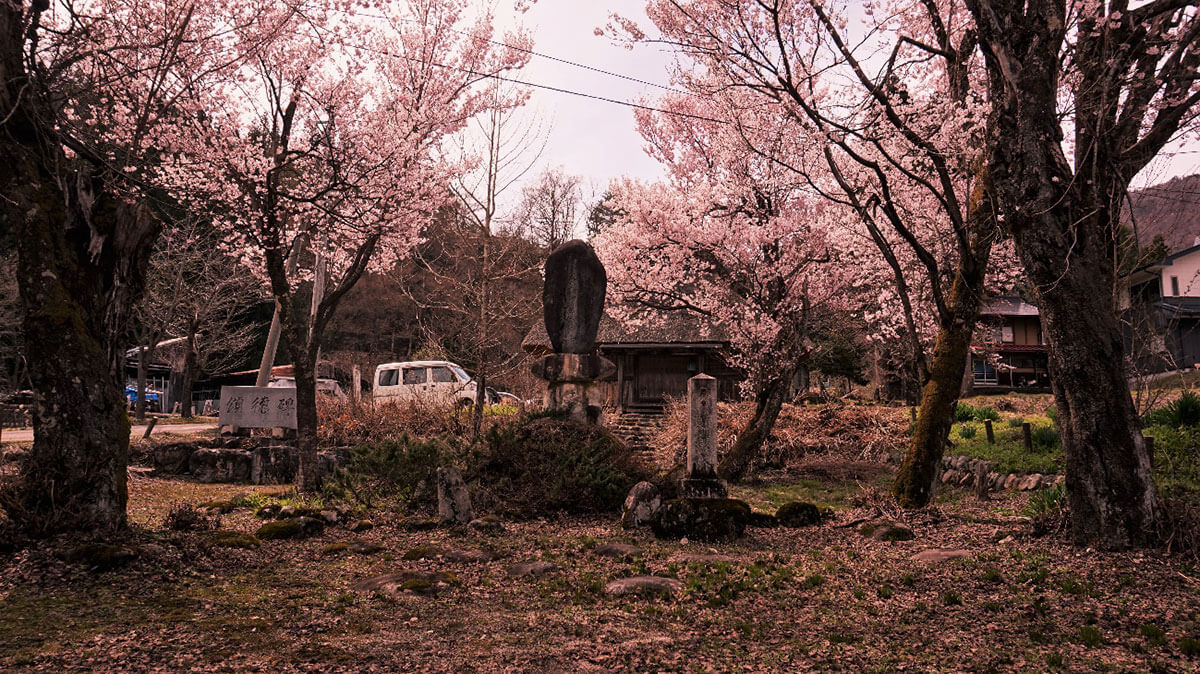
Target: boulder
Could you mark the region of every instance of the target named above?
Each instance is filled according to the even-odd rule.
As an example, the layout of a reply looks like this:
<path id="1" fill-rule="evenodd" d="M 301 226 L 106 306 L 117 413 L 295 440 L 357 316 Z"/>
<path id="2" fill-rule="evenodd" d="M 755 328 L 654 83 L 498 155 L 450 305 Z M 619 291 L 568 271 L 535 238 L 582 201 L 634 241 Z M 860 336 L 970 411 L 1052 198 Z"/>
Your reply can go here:
<path id="1" fill-rule="evenodd" d="M 374 528 L 374 524 L 368 520 L 359 520 L 353 524 L 350 528 L 351 531 L 357 533 L 361 533 Z"/>
<path id="2" fill-rule="evenodd" d="M 261 519 L 273 519 L 279 516 L 282 506 L 277 503 L 266 503 L 255 512 L 255 516 Z"/>
<path id="3" fill-rule="evenodd" d="M 99 543 L 86 543 L 73 548 L 67 555 L 67 560 L 74 563 L 80 563 L 95 571 L 106 571 L 122 567 L 136 559 L 138 555 L 137 549 L 128 546 Z"/>
<path id="4" fill-rule="evenodd" d="M 248 482 L 251 474 L 253 458 L 251 453 L 243 450 L 227 449 L 212 449 L 200 448 L 191 454 L 188 461 L 189 472 L 201 483 L 219 483 Z"/>
<path id="5" fill-rule="evenodd" d="M 320 518 L 327 524 L 332 525 L 336 525 L 339 520 L 339 516 L 336 510 L 329 509 L 325 510 L 321 510 L 319 513 Z"/>
<path id="6" fill-rule="evenodd" d="M 651 524 L 658 515 L 661 508 L 662 502 L 658 488 L 652 483 L 643 481 L 634 485 L 629 492 L 624 503 L 621 521 L 624 528 L 634 528 Z"/>
<path id="7" fill-rule="evenodd" d="M 527 561 L 512 565 L 508 570 L 509 577 L 539 577 L 556 572 L 560 569 L 556 564 L 544 561 Z"/>
<path id="8" fill-rule="evenodd" d="M 673 578 L 653 576 L 638 576 L 614 580 L 605 585 L 604 593 L 614 596 L 636 595 L 643 596 L 663 596 L 673 594 L 683 589 L 684 585 L 682 581 Z"/>
<path id="9" fill-rule="evenodd" d="M 683 538 L 706 541 L 729 541 L 742 536 L 751 512 L 750 507 L 745 502 L 734 499 L 696 499 L 682 498 L 669 501 L 663 504 L 659 517 L 652 526 L 655 536 L 661 539 L 676 539 Z"/>
<path id="10" fill-rule="evenodd" d="M 604 305 L 607 281 L 605 269 L 592 248 L 581 240 L 572 240 L 559 247 L 546 260 L 543 294 L 544 322 L 554 353 L 589 354 L 593 349 Z"/>
<path id="11" fill-rule="evenodd" d="M 226 530 L 216 530 L 207 535 L 208 540 L 214 547 L 242 549 L 253 549 L 257 548 L 261 545 L 261 541 L 258 537 L 242 532 Z"/>
<path id="12" fill-rule="evenodd" d="M 440 519 L 413 517 L 405 517 L 397 523 L 399 527 L 408 531 L 425 531 L 435 529 L 442 525 Z"/>
<path id="13" fill-rule="evenodd" d="M 775 516 L 780 526 L 792 528 L 804 527 L 819 524 L 821 520 L 820 510 L 814 504 L 798 501 L 794 501 L 785 504 L 779 508 Z"/>
<path id="14" fill-rule="evenodd" d="M 296 517 L 288 519 L 283 519 L 265 524 L 255 533 L 257 537 L 265 540 L 299 538 L 305 538 L 322 534 L 325 526 L 321 520 L 308 517 Z"/>
<path id="15" fill-rule="evenodd" d="M 189 461 L 191 457 L 200 447 L 195 443 L 189 442 L 179 442 L 160 445 L 154 448 L 152 458 L 154 468 L 157 473 L 164 475 L 179 475 L 189 473 Z"/>
<path id="16" fill-rule="evenodd" d="M 438 495 L 438 505 L 439 517 L 443 523 L 454 524 L 467 524 L 473 520 L 474 516 L 469 492 L 458 468 L 443 466 L 437 469 Z"/>

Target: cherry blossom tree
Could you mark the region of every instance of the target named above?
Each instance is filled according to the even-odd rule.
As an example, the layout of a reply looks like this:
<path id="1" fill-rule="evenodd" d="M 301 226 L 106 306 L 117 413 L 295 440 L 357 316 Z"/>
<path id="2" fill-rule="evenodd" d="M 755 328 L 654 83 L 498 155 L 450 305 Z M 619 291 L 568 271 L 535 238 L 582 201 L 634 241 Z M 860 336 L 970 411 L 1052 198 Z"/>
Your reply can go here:
<path id="1" fill-rule="evenodd" d="M 490 16 L 466 23 L 463 1 L 415 0 L 383 4 L 377 13 L 356 15 L 353 4 L 297 0 L 295 7 L 262 8 L 265 21 L 286 23 L 277 38 L 260 46 L 231 79 L 189 93 L 189 123 L 164 128 L 157 138 L 171 154 L 162 175 L 174 191 L 218 214 L 229 247 L 266 280 L 280 310 L 283 334 L 292 355 L 297 392 L 298 441 L 300 458 L 297 487 L 309 491 L 320 485 L 316 452 L 316 364 L 323 335 L 339 302 L 368 269 L 386 270 L 417 243 L 421 227 L 446 198 L 445 186 L 462 166 L 443 159 L 442 143 L 493 102 L 478 81 L 524 64 L 528 51 L 493 47 Z M 314 310 L 300 296 L 301 285 L 315 288 Z M 512 35 L 505 42 L 519 46 L 527 43 L 525 35 Z M 256 39 L 251 31 L 237 39 Z"/>
<path id="2" fill-rule="evenodd" d="M 873 316 L 898 317 L 911 355 L 912 377 L 925 381 L 917 423 L 893 490 L 903 505 L 920 506 L 930 501 L 983 295 L 992 247 L 1001 238 L 979 152 L 984 124 L 983 91 L 977 77 L 976 36 L 963 6 L 931 0 L 907 0 L 867 5 L 867 18 L 851 26 L 844 5 L 801 1 L 650 0 L 646 10 L 662 37 L 651 37 L 627 19 L 615 18 L 611 30 L 636 41 L 664 41 L 680 51 L 675 86 L 702 102 L 707 112 L 696 113 L 726 122 L 727 131 L 755 152 L 792 170 L 829 201 L 852 210 L 885 266 L 875 268 L 878 280 L 890 277 Z M 791 130 L 790 142 L 780 142 L 771 119 L 784 119 Z M 936 327 L 931 349 L 921 338 L 926 315 Z"/>
<path id="3" fill-rule="evenodd" d="M 722 125 L 697 115 L 639 114 L 639 124 L 653 155 L 669 168 L 670 179 L 655 185 L 622 180 L 611 185 L 610 208 L 620 215 L 593 240 L 617 300 L 612 310 L 631 323 L 640 320 L 638 308 L 693 312 L 721 326 L 730 338 L 734 364 L 746 372 L 747 393 L 755 399 L 756 411 L 718 467 L 727 479 L 740 479 L 769 435 L 798 371 L 815 355 L 817 337 L 847 306 L 848 275 L 845 254 L 838 246 L 840 208 L 821 209 L 813 192 L 791 171 L 752 152 L 723 132 Z M 683 98 L 666 103 L 687 106 L 693 101 Z"/>
<path id="4" fill-rule="evenodd" d="M 1115 311 L 1120 211 L 1130 182 L 1175 135 L 1194 132 L 1200 104 L 1200 19 L 1196 1 L 1180 0 L 1088 2 L 967 0 L 986 60 L 990 127 L 987 145 L 987 168 L 998 196 L 999 210 L 1035 289 L 1051 351 L 1049 363 L 1066 462 L 1072 534 L 1076 544 L 1118 548 L 1154 541 L 1164 521 L 1164 512 L 1153 481 L 1150 462 L 1130 394 L 1119 322 Z"/>

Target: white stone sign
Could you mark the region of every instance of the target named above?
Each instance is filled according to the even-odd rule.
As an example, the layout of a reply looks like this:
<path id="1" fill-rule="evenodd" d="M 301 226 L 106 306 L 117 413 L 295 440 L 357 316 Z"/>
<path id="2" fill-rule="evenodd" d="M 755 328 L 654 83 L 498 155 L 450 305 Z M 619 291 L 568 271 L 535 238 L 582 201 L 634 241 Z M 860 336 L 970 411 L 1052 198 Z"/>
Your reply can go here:
<path id="1" fill-rule="evenodd" d="M 219 420 L 220 425 L 244 428 L 297 428 L 296 401 L 296 388 L 223 386 L 221 390 Z"/>

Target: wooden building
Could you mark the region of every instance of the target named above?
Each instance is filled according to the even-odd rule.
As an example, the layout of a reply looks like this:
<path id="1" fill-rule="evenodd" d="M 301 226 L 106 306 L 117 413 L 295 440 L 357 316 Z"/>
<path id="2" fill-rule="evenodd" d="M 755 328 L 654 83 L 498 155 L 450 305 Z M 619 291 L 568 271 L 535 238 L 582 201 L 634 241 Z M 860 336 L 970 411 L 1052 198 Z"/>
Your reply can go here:
<path id="1" fill-rule="evenodd" d="M 963 393 L 1005 392 L 1010 391 L 1043 392 L 1050 390 L 1048 367 L 1048 347 L 1042 334 L 1039 308 L 1018 297 L 996 297 L 985 302 L 971 350 L 970 361 Z"/>
<path id="2" fill-rule="evenodd" d="M 704 320 L 686 312 L 658 312 L 646 310 L 638 313 L 635 320 L 621 323 L 607 313 L 602 317 L 597 336 L 597 349 L 602 356 L 614 362 L 617 367 L 615 377 L 601 383 L 606 403 L 621 410 L 662 408 L 668 398 L 686 397 L 688 379 L 701 372 L 719 379 L 719 399 L 730 400 L 739 398 L 739 385 L 745 376 L 727 362 L 728 341 L 720 329 Z M 522 345 L 525 352 L 537 358 L 553 351 L 543 322 L 539 320 L 528 333 Z"/>

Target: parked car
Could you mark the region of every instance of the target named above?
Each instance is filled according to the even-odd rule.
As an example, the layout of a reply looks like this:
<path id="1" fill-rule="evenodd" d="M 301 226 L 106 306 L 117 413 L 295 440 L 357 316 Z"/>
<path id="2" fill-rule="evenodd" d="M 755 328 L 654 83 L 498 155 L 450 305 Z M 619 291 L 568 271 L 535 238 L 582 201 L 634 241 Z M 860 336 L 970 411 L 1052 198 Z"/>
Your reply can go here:
<path id="1" fill-rule="evenodd" d="M 336 380 L 328 378 L 319 378 L 316 383 L 316 389 L 318 394 L 330 395 L 342 400 L 348 398 Z M 268 383 L 268 387 L 279 388 L 295 388 L 296 386 L 294 377 L 275 377 Z"/>
<path id="2" fill-rule="evenodd" d="M 441 404 L 450 404 L 463 407 L 473 405 L 477 392 L 477 385 L 460 365 L 447 361 L 415 361 L 387 363 L 377 366 L 373 386 L 372 398 L 377 401 L 422 401 Z"/>
<path id="3" fill-rule="evenodd" d="M 147 407 L 153 407 L 157 409 L 160 404 L 160 392 L 149 389 L 146 389 L 144 393 Z M 129 406 L 135 406 L 138 395 L 136 386 L 126 386 L 125 393 Z"/>

